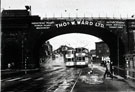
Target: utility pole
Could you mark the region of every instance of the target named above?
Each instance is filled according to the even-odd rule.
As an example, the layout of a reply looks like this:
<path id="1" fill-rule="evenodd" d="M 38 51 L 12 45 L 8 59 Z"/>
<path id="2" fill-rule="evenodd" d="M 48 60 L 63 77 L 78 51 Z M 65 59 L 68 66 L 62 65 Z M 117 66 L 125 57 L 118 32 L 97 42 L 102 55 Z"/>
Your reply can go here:
<path id="1" fill-rule="evenodd" d="M 27 58 L 25 58 L 24 51 L 24 45 L 25 37 L 25 33 L 22 32 L 21 37 L 21 41 L 22 53 L 22 69 L 25 69 L 25 74 L 27 74 L 27 70 L 26 72 L 27 66 Z"/>
<path id="2" fill-rule="evenodd" d="M 23 37 L 23 33 L 21 39 L 23 41 L 21 41 L 22 53 L 22 68 L 23 70 L 23 66 L 24 60 L 23 61 L 24 55 L 23 56 L 24 52 L 23 54 L 24 48 L 24 44 Z"/>
<path id="3" fill-rule="evenodd" d="M 26 64 L 24 66 L 25 70 L 25 74 L 27 74 L 27 69 L 26 71 L 27 67 L 27 61 L 28 57 L 26 57 L 24 63 Z"/>
<path id="4" fill-rule="evenodd" d="M 117 55 L 118 67 L 118 76 L 119 74 L 119 31 L 117 26 Z"/>

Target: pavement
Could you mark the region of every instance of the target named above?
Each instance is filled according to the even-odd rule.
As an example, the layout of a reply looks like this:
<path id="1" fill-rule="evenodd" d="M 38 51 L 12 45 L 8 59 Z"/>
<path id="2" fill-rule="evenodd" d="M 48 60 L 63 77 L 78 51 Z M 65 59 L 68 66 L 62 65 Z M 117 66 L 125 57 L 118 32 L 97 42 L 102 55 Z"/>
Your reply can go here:
<path id="1" fill-rule="evenodd" d="M 130 87 L 135 88 L 135 79 L 133 77 L 129 77 L 125 79 L 125 78 L 118 75 L 113 74 L 114 77 L 118 79 L 126 82 Z M 93 68 L 97 68 L 102 71 L 104 72 L 105 71 L 105 67 L 103 67 L 98 64 L 94 64 L 93 67 Z"/>
<path id="2" fill-rule="evenodd" d="M 28 73 L 32 73 L 40 70 L 38 69 L 40 68 L 35 68 L 37 69 L 7 69 L 1 70 L 1 79 L 3 79 L 15 76 L 23 75 Z"/>
<path id="3" fill-rule="evenodd" d="M 96 66 L 94 65 L 93 73 L 91 74 L 87 73 L 91 70 L 89 68 L 83 69 L 82 75 L 80 76 L 79 80 L 76 85 L 73 91 L 74 92 L 91 92 L 89 91 L 94 92 L 135 92 L 135 88 L 132 88 L 128 83 L 123 80 L 120 79 L 122 79 L 119 75 L 118 78 L 119 78 L 118 80 L 115 76 L 113 79 L 109 77 L 106 77 L 104 80 L 103 75 L 105 71 L 104 70 L 100 70 L 103 68 L 98 68 L 101 66 Z"/>
<path id="4" fill-rule="evenodd" d="M 10 72 L 23 71 L 27 71 L 38 70 L 40 68 L 36 68 L 34 69 L 4 69 L 0 71 L 3 72 Z"/>

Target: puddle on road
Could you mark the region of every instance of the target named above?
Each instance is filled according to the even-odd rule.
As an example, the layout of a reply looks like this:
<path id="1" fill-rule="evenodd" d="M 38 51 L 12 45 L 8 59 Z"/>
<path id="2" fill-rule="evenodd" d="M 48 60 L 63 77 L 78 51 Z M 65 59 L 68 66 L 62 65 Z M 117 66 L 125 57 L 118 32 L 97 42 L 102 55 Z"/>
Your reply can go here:
<path id="1" fill-rule="evenodd" d="M 72 86 L 70 85 L 73 85 L 72 81 L 75 79 L 63 79 L 61 82 L 57 83 L 54 85 L 53 85 L 49 88 L 48 88 L 47 92 L 67 92 L 68 88 Z"/>
<path id="2" fill-rule="evenodd" d="M 103 79 L 99 76 L 97 74 L 93 74 L 91 75 L 84 75 L 80 76 L 79 80 L 80 79 L 83 83 L 84 82 L 88 84 L 99 84 L 103 83 Z"/>

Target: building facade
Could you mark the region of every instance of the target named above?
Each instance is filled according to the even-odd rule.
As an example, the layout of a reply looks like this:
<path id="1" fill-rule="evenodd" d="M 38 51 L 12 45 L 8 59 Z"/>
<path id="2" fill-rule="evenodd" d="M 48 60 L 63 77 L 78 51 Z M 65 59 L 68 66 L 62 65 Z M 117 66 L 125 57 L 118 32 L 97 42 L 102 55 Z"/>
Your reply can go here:
<path id="1" fill-rule="evenodd" d="M 98 42 L 94 43 L 96 44 L 96 61 L 99 62 L 103 61 L 110 56 L 110 51 L 108 46 L 105 42 L 101 41 L 102 42 Z"/>
<path id="2" fill-rule="evenodd" d="M 34 67 L 34 65 L 30 59 L 31 59 L 31 55 L 29 47 L 28 40 L 30 38 L 29 34 L 31 31 L 30 29 L 31 25 L 31 21 L 41 20 L 40 19 L 40 17 L 36 16 L 31 16 L 31 15 L 30 11 L 24 9 L 22 10 L 3 10 L 2 13 L 2 32 L 1 53 L 2 51 L 1 60 L 1 68 L 4 69 L 8 68 L 8 65 L 11 65 L 11 68 L 20 69 L 21 69 L 25 68 L 26 62 L 27 60 L 27 67 Z"/>

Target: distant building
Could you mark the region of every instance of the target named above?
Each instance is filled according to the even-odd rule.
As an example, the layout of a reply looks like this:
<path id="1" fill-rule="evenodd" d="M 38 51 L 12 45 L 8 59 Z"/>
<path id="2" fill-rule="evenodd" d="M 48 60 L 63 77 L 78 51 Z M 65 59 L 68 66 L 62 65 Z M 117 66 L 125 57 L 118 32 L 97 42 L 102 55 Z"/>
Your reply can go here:
<path id="1" fill-rule="evenodd" d="M 96 58 L 97 62 L 100 62 L 104 60 L 104 59 L 109 57 L 110 55 L 109 47 L 108 46 L 105 42 L 101 41 L 102 42 L 96 42 Z"/>
<path id="2" fill-rule="evenodd" d="M 45 62 L 45 59 L 50 58 L 53 54 L 53 47 L 50 43 L 49 41 L 45 41 L 43 45 L 42 43 L 42 47 L 40 51 L 40 56 L 43 60 L 44 59 Z"/>
<path id="3" fill-rule="evenodd" d="M 48 40 L 46 43 L 47 49 L 46 50 L 48 51 L 48 55 L 51 56 L 53 51 L 53 47 Z"/>
<path id="4" fill-rule="evenodd" d="M 70 49 L 75 49 L 72 47 L 70 47 L 66 45 L 62 45 L 57 49 L 56 48 L 55 53 L 59 53 L 59 54 L 63 55 L 67 52 L 66 51 Z"/>
<path id="5" fill-rule="evenodd" d="M 134 46 L 135 42 L 135 30 L 129 29 L 129 50 L 130 54 L 135 54 L 135 44 Z"/>
<path id="6" fill-rule="evenodd" d="M 126 74 L 127 72 L 127 77 L 130 77 L 135 78 L 135 29 L 134 29 L 131 27 L 129 27 L 128 32 L 128 42 L 129 40 L 128 47 L 129 45 L 128 49 L 129 48 L 128 52 L 125 56 L 126 64 L 127 71 Z M 129 23 L 128 26 L 131 26 L 133 24 Z"/>
<path id="7" fill-rule="evenodd" d="M 69 48 L 69 47 L 65 45 L 61 45 L 59 49 L 60 52 L 58 52 L 64 55 Z"/>
<path id="8" fill-rule="evenodd" d="M 92 49 L 94 50 L 90 50 L 89 56 L 90 55 L 92 61 L 94 62 L 96 59 L 96 50 Z"/>

